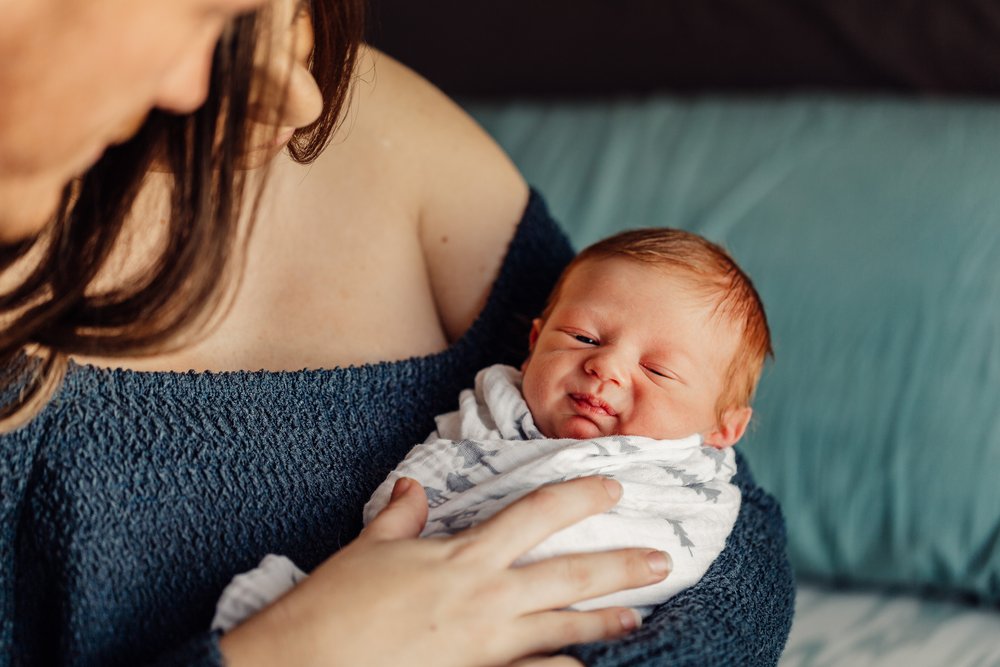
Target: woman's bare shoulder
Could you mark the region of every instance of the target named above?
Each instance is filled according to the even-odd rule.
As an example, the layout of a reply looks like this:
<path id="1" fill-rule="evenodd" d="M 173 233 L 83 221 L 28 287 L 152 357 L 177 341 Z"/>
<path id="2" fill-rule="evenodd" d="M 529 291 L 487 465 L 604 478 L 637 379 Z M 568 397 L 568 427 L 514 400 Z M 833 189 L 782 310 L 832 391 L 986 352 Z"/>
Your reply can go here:
<path id="1" fill-rule="evenodd" d="M 449 337 L 454 340 L 465 331 L 482 308 L 528 198 L 528 187 L 516 167 L 487 133 L 461 108 L 425 79 L 390 57 L 372 49 L 365 49 L 360 58 L 353 104 L 356 108 L 347 114 L 344 131 L 357 131 L 375 152 L 394 154 L 390 185 L 413 196 L 419 235 L 439 315 Z"/>
<path id="2" fill-rule="evenodd" d="M 364 47 L 359 54 L 351 95 L 340 128 L 334 137 L 333 148 L 341 143 L 363 145 L 365 162 L 390 156 L 401 173 L 393 172 L 393 176 L 402 177 L 418 188 L 425 199 L 441 196 L 439 192 L 457 188 L 474 188 L 480 191 L 504 193 L 525 199 L 527 190 L 519 172 L 499 146 L 469 115 L 427 80 L 395 59 L 370 47 Z"/>

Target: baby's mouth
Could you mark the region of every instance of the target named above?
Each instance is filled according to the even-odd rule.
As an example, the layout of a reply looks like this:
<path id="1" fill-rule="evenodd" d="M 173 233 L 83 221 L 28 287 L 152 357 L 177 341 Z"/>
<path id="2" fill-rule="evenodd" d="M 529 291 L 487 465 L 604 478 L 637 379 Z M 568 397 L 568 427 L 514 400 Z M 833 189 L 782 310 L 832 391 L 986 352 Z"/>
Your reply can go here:
<path id="1" fill-rule="evenodd" d="M 589 394 L 571 393 L 569 397 L 578 410 L 585 414 L 595 416 L 608 416 L 613 417 L 617 415 L 613 407 L 605 401 L 595 396 Z"/>

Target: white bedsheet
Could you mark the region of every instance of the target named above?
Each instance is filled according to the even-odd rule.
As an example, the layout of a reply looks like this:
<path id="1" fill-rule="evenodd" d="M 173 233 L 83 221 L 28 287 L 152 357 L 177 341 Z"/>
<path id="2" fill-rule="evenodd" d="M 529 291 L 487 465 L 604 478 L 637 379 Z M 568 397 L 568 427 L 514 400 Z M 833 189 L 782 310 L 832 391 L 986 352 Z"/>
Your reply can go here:
<path id="1" fill-rule="evenodd" d="M 1000 667 L 1000 610 L 964 605 L 960 603 L 925 599 L 914 596 L 838 591 L 800 584 L 797 595 L 796 612 L 789 642 L 778 667 Z"/>

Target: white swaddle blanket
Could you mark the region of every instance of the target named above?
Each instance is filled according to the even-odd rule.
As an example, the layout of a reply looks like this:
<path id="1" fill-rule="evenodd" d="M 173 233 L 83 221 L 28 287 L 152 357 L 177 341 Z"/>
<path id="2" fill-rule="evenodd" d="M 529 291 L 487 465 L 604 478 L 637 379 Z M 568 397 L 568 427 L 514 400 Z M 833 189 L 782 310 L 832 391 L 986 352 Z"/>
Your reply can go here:
<path id="1" fill-rule="evenodd" d="M 375 491 L 363 510 L 366 525 L 387 505 L 395 480 L 405 476 L 421 482 L 429 498 L 429 518 L 421 537 L 453 533 L 485 520 L 524 495 L 545 484 L 591 475 L 611 476 L 623 485 L 623 495 L 616 507 L 557 532 L 515 562 L 520 566 L 556 555 L 646 546 L 670 553 L 674 569 L 664 581 L 642 588 L 617 592 L 573 605 L 573 609 L 586 610 L 618 605 L 636 607 L 645 616 L 655 606 L 697 582 L 724 547 L 740 508 L 740 491 L 729 481 L 736 472 L 734 451 L 703 446 L 698 434 L 679 440 L 657 440 L 635 436 L 612 436 L 584 440 L 546 439 L 537 429 L 521 393 L 521 372 L 509 366 L 495 365 L 478 372 L 474 388 L 461 391 L 458 410 L 436 417 L 437 430 L 422 444 L 416 446 Z M 285 590 L 304 575 L 288 559 L 271 557 L 256 570 L 236 578 L 221 597 L 213 627 L 228 629 L 275 597 L 272 579 L 281 581 Z"/>

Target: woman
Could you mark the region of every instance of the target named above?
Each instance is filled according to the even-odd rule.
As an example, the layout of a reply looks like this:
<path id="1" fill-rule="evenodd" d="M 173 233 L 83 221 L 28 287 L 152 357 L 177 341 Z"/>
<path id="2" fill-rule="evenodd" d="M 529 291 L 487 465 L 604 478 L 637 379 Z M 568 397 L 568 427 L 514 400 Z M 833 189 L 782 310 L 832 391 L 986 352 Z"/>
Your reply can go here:
<path id="1" fill-rule="evenodd" d="M 427 511 L 421 488 L 400 483 L 387 510 L 359 537 L 361 506 L 370 491 L 486 362 L 517 360 L 526 344 L 527 325 L 572 251 L 508 160 L 461 112 L 420 79 L 386 57 L 362 49 L 353 65 L 350 51 L 340 60 L 356 77 L 349 108 L 331 144 L 308 168 L 278 155 L 270 164 L 261 201 L 246 197 L 256 214 L 240 281 L 213 328 L 196 341 L 177 337 L 219 298 L 190 279 L 208 284 L 241 228 L 208 237 L 214 265 L 176 249 L 189 268 L 187 281 L 175 278 L 166 316 L 124 343 L 120 322 L 135 321 L 144 301 L 102 310 L 60 281 L 73 298 L 50 309 L 46 338 L 23 338 L 76 356 L 59 394 L 28 426 L 3 438 L 3 653 L 17 662 L 129 663 L 146 661 L 245 664 L 504 664 L 576 643 L 618 637 L 629 630 L 631 615 L 617 609 L 582 614 L 552 611 L 579 599 L 663 578 L 662 556 L 642 550 L 559 559 L 514 571 L 507 565 L 554 530 L 614 505 L 617 487 L 592 478 L 551 487 L 513 506 L 489 523 L 448 540 L 415 540 Z M 291 50 L 297 64 L 278 70 L 289 88 L 274 111 L 217 70 L 206 115 L 223 118 L 221 123 L 151 117 L 138 137 L 106 155 L 62 209 L 93 201 L 92 174 L 109 161 L 168 167 L 173 173 L 149 177 L 127 220 L 111 257 L 91 257 L 98 292 L 114 293 L 100 281 L 143 272 L 159 240 L 196 237 L 157 229 L 184 208 L 229 221 L 236 202 L 209 202 L 181 184 L 193 168 L 209 174 L 228 168 L 222 153 L 248 167 L 269 159 L 291 127 L 310 123 L 311 80 L 304 76 L 310 22 L 283 4 L 272 31 L 271 50 Z M 675 599 L 625 642 L 572 648 L 588 665 L 667 659 L 677 662 L 774 662 L 787 632 L 789 579 L 777 507 L 744 477 L 744 510 L 715 578 Z M 204 632 L 220 587 L 267 551 L 283 552 L 314 573 L 303 585 L 223 639 Z M 326 62 L 327 28 L 350 24 L 347 3 L 315 3 L 316 60 Z M 235 74 L 246 55 L 245 25 L 222 41 Z M 239 100 L 263 112 L 265 120 L 240 133 Z M 325 137 L 309 128 L 294 140 L 321 147 Z M 324 83 L 328 112 L 335 106 L 339 80 Z M 32 386 L 44 397 L 52 363 Z M 158 151 L 164 136 L 172 138 L 167 162 Z M 53 247 L 76 249 L 67 231 Z M 528 659 L 576 665 L 574 657 Z M 202 228 L 200 215 L 188 215 L 188 229 Z"/>

